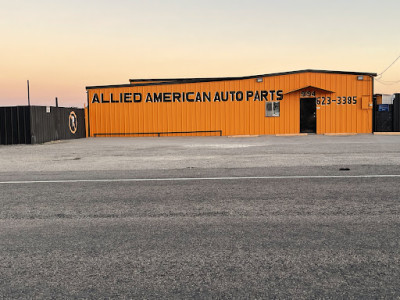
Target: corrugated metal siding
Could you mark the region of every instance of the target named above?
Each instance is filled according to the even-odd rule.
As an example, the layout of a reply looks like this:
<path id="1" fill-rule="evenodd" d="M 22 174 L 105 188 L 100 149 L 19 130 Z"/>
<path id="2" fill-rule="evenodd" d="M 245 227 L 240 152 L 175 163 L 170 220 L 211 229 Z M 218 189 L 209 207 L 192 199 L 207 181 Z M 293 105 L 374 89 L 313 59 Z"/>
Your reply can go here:
<path id="1" fill-rule="evenodd" d="M 6 145 L 15 144 L 31 144 L 42 143 L 55 140 L 81 138 L 85 137 L 85 117 L 83 109 L 50 107 L 50 113 L 46 113 L 46 107 L 40 106 L 20 106 L 18 107 L 0 107 L 0 144 Z M 72 133 L 69 127 L 69 116 L 72 111 L 77 115 L 78 125 L 76 132 Z"/>
<path id="2" fill-rule="evenodd" d="M 28 144 L 31 142 L 30 129 L 30 116 L 29 107 L 25 106 L 20 106 L 18 107 L 0 107 L 0 144 L 4 145 L 19 144 Z"/>
<path id="3" fill-rule="evenodd" d="M 362 97 L 367 97 L 368 104 L 372 103 L 372 83 L 373 79 L 369 76 L 364 76 L 364 80 L 358 81 L 356 75 L 321 73 L 300 73 L 268 77 L 263 78 L 263 82 L 257 82 L 255 78 L 249 79 L 209 82 L 122 87 L 88 89 L 90 102 L 91 102 L 95 93 L 100 97 L 102 93 L 107 100 L 111 92 L 117 99 L 120 93 L 141 93 L 143 96 L 142 103 L 90 103 L 89 110 L 90 120 L 90 136 L 101 134 L 166 132 L 201 131 L 211 131 L 222 130 L 223 135 L 236 135 L 285 134 L 295 134 L 300 132 L 300 91 L 285 95 L 281 102 L 280 117 L 265 117 L 265 101 L 244 101 L 196 102 L 145 103 L 147 93 L 200 92 L 211 92 L 212 97 L 217 92 L 241 91 L 282 90 L 286 93 L 308 86 L 312 86 L 329 91 L 333 91 L 333 94 L 316 89 L 316 97 L 330 97 L 334 99 L 341 97 L 356 97 L 357 104 L 342 104 L 318 105 L 317 114 L 317 133 L 372 133 L 372 107 L 362 108 Z M 193 133 L 192 135 L 215 135 L 219 133 Z M 186 134 L 166 134 L 170 135 L 188 135 Z"/>
<path id="4" fill-rule="evenodd" d="M 84 138 L 86 136 L 85 123 L 85 115 L 83 109 L 55 107 L 50 107 L 50 113 L 46 112 L 46 107 L 42 106 L 31 106 L 31 128 L 32 144 L 41 143 L 58 140 Z M 77 118 L 77 131 L 73 134 L 69 127 L 69 117 L 71 112 L 74 112 Z"/>

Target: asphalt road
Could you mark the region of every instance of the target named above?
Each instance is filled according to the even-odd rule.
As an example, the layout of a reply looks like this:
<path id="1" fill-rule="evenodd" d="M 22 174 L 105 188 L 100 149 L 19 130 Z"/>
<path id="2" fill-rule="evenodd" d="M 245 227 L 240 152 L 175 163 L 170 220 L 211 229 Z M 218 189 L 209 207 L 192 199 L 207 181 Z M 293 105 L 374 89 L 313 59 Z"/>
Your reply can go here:
<path id="1" fill-rule="evenodd" d="M 101 299 L 108 298 L 189 299 L 337 298 L 388 299 L 400 297 L 400 167 L 400 137 L 363 136 L 335 138 L 313 136 L 302 138 L 264 138 L 230 139 L 220 138 L 102 139 L 73 141 L 37 146 L 0 147 L 0 298 L 78 298 Z M 20 157 L 30 157 L 26 162 Z"/>

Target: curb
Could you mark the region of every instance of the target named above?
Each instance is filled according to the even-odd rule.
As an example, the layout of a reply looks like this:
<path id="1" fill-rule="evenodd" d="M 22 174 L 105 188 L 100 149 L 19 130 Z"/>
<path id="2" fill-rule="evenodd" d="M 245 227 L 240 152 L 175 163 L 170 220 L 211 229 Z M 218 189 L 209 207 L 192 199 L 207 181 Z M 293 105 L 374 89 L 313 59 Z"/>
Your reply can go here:
<path id="1" fill-rule="evenodd" d="M 358 134 L 356 133 L 326 133 L 323 135 L 330 136 L 353 136 Z"/>
<path id="2" fill-rule="evenodd" d="M 259 137 L 259 135 L 233 135 L 231 136 L 226 136 L 229 138 L 244 138 L 255 137 Z"/>
<path id="3" fill-rule="evenodd" d="M 298 134 L 276 134 L 275 136 L 280 137 L 284 137 L 299 136 L 305 136 L 309 135 L 306 133 L 300 133 Z"/>
<path id="4" fill-rule="evenodd" d="M 400 132 L 375 132 L 372 134 L 377 135 L 394 135 L 392 136 L 400 135 Z"/>

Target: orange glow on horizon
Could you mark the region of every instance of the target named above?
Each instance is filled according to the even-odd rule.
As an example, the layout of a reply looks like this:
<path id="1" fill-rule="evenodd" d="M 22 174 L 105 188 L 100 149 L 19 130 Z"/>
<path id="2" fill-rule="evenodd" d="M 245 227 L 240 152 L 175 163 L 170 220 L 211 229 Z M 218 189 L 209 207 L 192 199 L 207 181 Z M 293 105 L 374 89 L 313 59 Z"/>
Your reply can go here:
<path id="1" fill-rule="evenodd" d="M 26 80 L 30 80 L 32 105 L 53 105 L 55 96 L 59 98 L 60 105 L 82 107 L 86 100 L 86 86 L 115 84 L 125 84 L 132 78 L 222 77 L 241 76 L 309 69 L 321 69 L 380 73 L 400 54 L 400 42 L 396 23 L 400 2 L 396 0 L 387 0 L 383 3 L 339 0 L 333 3 L 310 0 L 306 4 L 291 0 L 276 2 L 253 0 L 246 2 L 220 0 L 196 2 L 178 0 L 167 3 L 155 0 L 137 1 L 92 2 L 39 0 L 34 3 L 23 0 L 17 0 L 3 5 L 0 15 L 0 33 L 3 41 L 0 50 L 0 106 L 11 105 L 23 105 L 27 103 Z M 400 60 L 381 77 L 386 83 L 375 82 L 375 93 L 400 93 Z M 371 26 L 370 20 L 378 15 L 385 16 Z"/>

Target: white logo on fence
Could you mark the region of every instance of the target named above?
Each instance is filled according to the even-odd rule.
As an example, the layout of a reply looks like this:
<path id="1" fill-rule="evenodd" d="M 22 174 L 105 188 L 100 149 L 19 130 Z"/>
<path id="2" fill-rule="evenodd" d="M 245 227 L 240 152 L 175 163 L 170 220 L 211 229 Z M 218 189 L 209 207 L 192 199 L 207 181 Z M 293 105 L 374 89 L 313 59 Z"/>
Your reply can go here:
<path id="1" fill-rule="evenodd" d="M 69 116 L 69 128 L 72 134 L 75 134 L 77 130 L 78 125 L 77 121 L 77 117 L 74 111 L 72 111 Z"/>

